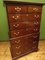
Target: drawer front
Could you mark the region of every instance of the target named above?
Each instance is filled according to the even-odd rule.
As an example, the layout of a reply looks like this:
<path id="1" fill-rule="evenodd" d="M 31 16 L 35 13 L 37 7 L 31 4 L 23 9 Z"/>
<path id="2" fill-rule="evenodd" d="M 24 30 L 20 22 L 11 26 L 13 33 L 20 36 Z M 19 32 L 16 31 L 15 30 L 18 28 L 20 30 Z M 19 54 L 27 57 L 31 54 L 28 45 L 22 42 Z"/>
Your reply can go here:
<path id="1" fill-rule="evenodd" d="M 8 14 L 9 20 L 9 22 L 15 22 L 24 21 L 28 21 L 28 14 Z"/>
<path id="2" fill-rule="evenodd" d="M 39 27 L 40 23 L 36 21 L 32 22 L 25 21 L 27 22 L 15 22 L 9 23 L 10 30 L 19 29 L 24 28 L 28 28 L 29 27 L 30 28 L 35 27 Z"/>
<path id="3" fill-rule="evenodd" d="M 16 30 L 18 29 L 16 29 L 12 31 L 9 32 L 11 38 L 12 38 L 25 35 L 34 33 L 39 32 L 39 28 L 38 27 L 34 28 L 34 26 L 31 30 L 31 28 L 21 29 Z"/>
<path id="4" fill-rule="evenodd" d="M 36 13 L 32 14 L 8 14 L 9 20 L 9 22 L 18 22 L 21 21 L 19 22 L 23 21 L 21 22 L 28 21 L 40 21 L 41 15 L 42 14 Z"/>
<path id="5" fill-rule="evenodd" d="M 24 13 L 25 12 L 26 14 L 27 10 L 27 7 L 22 5 L 23 6 L 20 6 L 16 5 L 18 6 L 12 5 L 7 5 L 8 14 L 9 13 Z"/>
<path id="6" fill-rule="evenodd" d="M 31 12 L 41 12 L 42 10 L 42 6 L 30 5 L 28 6 L 28 10 L 29 14 Z"/>
<path id="7" fill-rule="evenodd" d="M 25 29 L 18 29 L 20 30 L 15 30 L 8 32 L 10 33 L 10 37 L 13 38 L 21 36 L 28 34 L 27 33 Z"/>

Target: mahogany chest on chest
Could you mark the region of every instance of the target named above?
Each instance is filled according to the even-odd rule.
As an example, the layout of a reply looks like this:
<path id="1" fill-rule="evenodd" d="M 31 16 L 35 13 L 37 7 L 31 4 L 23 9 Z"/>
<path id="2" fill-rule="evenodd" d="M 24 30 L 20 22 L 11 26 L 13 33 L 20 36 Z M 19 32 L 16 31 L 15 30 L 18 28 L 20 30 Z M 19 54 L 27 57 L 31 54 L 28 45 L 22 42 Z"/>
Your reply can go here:
<path id="1" fill-rule="evenodd" d="M 9 30 L 10 46 L 11 45 L 10 49 L 12 57 L 12 60 L 15 60 L 20 57 L 34 51 L 37 51 L 38 49 L 39 38 L 40 32 L 40 26 L 41 18 L 42 8 L 43 4 L 39 3 L 40 4 L 36 3 L 32 3 L 22 2 L 18 2 L 14 1 L 16 2 L 12 1 L 3 1 L 6 3 L 7 13 L 8 18 Z"/>

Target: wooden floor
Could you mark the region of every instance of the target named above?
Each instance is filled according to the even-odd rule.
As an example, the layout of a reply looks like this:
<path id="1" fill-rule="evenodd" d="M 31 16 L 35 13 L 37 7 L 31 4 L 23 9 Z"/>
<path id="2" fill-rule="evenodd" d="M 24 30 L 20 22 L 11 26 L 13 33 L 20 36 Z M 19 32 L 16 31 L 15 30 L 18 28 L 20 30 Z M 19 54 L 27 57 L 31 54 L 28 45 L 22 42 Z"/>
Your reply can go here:
<path id="1" fill-rule="evenodd" d="M 29 53 L 29 54 L 18 59 L 16 60 L 45 60 L 45 41 L 40 41 L 39 44 L 39 51 L 37 52 Z M 8 42 L 0 42 L 0 60 L 12 60 L 10 52 L 10 43 Z"/>

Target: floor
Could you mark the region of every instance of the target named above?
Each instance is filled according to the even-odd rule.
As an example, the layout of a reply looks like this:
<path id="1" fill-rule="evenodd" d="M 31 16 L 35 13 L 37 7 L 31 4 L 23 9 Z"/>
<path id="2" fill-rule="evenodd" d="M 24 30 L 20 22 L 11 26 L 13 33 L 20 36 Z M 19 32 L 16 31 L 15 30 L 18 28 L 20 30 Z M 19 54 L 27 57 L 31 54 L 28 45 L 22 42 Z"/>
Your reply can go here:
<path id="1" fill-rule="evenodd" d="M 18 59 L 16 60 L 45 60 L 45 41 L 40 41 L 39 44 L 39 51 L 37 52 L 29 53 L 29 54 Z M 10 43 L 8 42 L 0 42 L 0 60 L 12 60 L 10 52 L 10 48 L 8 47 L 10 47 Z"/>

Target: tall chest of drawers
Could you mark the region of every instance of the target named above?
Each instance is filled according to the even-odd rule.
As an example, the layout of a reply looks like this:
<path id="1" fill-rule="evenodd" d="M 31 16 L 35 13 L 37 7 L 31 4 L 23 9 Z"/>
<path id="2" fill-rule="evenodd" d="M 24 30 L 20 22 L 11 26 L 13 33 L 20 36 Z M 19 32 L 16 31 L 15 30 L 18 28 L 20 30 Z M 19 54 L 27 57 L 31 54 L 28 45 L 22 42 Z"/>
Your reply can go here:
<path id="1" fill-rule="evenodd" d="M 39 38 L 40 32 L 40 24 L 41 18 L 42 8 L 43 4 L 39 3 L 31 3 L 23 2 L 9 1 L 5 0 L 4 2 L 6 3 L 7 13 L 8 18 L 9 30 L 10 46 L 11 45 L 10 49 L 12 57 L 12 60 L 15 60 L 20 57 L 34 51 L 37 51 L 38 49 Z"/>

